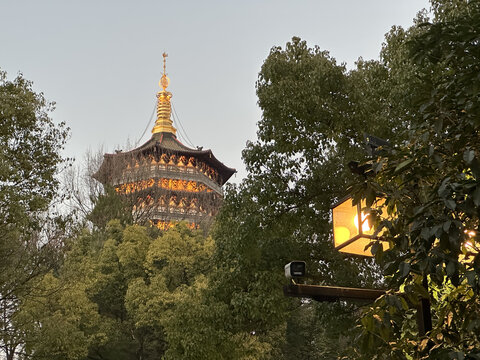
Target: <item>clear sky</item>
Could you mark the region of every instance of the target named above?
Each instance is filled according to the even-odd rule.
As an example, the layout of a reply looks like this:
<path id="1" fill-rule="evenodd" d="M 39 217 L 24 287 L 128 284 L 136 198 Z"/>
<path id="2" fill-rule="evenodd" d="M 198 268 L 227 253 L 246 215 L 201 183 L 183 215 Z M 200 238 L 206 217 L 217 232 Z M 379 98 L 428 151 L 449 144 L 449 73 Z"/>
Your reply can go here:
<path id="1" fill-rule="evenodd" d="M 141 0 L 135 1 L 115 0 L 78 1 L 60 0 L 0 0 L 0 66 L 12 79 L 20 70 L 27 79 L 34 81 L 35 90 L 44 92 L 46 98 L 58 104 L 52 116 L 55 121 L 65 121 L 72 131 L 65 154 L 80 161 L 87 150 L 98 151 L 101 147 L 108 152 L 125 148 L 128 139 L 132 145 L 148 140 L 154 119 L 149 124 L 162 71 L 162 52 L 168 52 L 167 68 L 173 104 L 180 121 L 194 145 L 211 149 L 219 160 L 239 171 L 233 181 L 238 183 L 245 174 L 240 154 L 247 140 L 255 140 L 256 124 L 261 117 L 255 93 L 255 84 L 259 70 L 271 47 L 282 46 L 295 35 L 307 41 L 310 46 L 317 45 L 351 68 L 358 57 L 377 59 L 384 35 L 392 25 L 410 26 L 417 12 L 430 6 L 426 0 L 246 0 L 186 1 Z M 139 139 L 147 125 L 147 133 Z"/>

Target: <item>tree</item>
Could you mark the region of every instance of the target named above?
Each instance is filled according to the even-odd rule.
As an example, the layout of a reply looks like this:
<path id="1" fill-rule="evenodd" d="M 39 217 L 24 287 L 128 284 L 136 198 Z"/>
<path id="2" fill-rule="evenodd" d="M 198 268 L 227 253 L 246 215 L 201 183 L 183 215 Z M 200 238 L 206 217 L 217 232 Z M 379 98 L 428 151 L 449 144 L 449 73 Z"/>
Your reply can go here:
<path id="1" fill-rule="evenodd" d="M 85 289 L 87 282 L 83 278 L 85 271 L 80 277 L 77 271 L 74 277 L 65 277 L 59 278 L 50 273 L 44 276 L 36 285 L 35 289 L 24 298 L 17 316 L 15 318 L 15 322 L 21 321 L 25 344 L 22 355 L 28 358 L 41 360 L 45 359 L 67 359 L 71 360 L 84 359 L 88 354 L 88 349 L 94 345 L 104 343 L 107 335 L 101 325 L 96 305 L 88 299 Z"/>
<path id="2" fill-rule="evenodd" d="M 88 150 L 84 153 L 83 161 L 72 166 L 65 172 L 62 180 L 63 184 L 70 196 L 66 199 L 65 204 L 69 209 L 69 211 L 75 215 L 75 220 L 80 223 L 84 221 L 92 212 L 98 199 L 104 195 L 104 189 L 101 183 L 93 178 L 93 174 L 98 170 L 102 162 L 104 153 L 102 148 L 95 152 Z M 116 207 L 113 205 L 114 211 L 108 211 L 111 209 L 104 209 L 105 213 L 110 214 L 117 214 Z M 101 220 L 101 225 L 105 226 L 108 221 Z M 109 220 L 114 219 L 116 216 L 110 216 Z M 94 219 L 90 219 L 92 222 Z"/>
<path id="3" fill-rule="evenodd" d="M 48 115 L 53 108 L 53 103 L 48 103 L 41 94 L 35 93 L 32 89 L 32 83 L 26 80 L 20 75 L 12 81 L 7 80 L 6 73 L 0 70 L 0 137 L 2 145 L 0 152 L 0 311 L 2 315 L 0 322 L 0 350 L 8 360 L 13 359 L 16 352 L 22 350 L 22 332 L 17 326 L 14 321 L 22 296 L 30 292 L 32 283 L 39 276 L 48 271 L 55 262 L 55 257 L 62 238 L 56 230 L 62 225 L 60 218 L 51 216 L 47 213 L 58 190 L 58 182 L 56 175 L 61 167 L 66 164 L 66 159 L 61 158 L 60 152 L 64 145 L 69 132 L 63 123 L 55 125 Z"/>
<path id="4" fill-rule="evenodd" d="M 479 266 L 478 237 L 480 196 L 479 179 L 480 175 L 479 146 L 480 90 L 477 83 L 480 72 L 480 54 L 478 46 L 480 23 L 480 1 L 432 1 L 434 16 L 431 22 L 418 24 L 403 36 L 397 36 L 397 43 L 407 56 L 408 64 L 413 64 L 420 82 L 411 85 L 416 101 L 405 115 L 405 119 L 413 115 L 422 120 L 413 124 L 405 133 L 407 141 L 381 153 L 367 162 L 371 175 L 356 184 L 352 190 L 358 199 L 369 194 L 368 207 L 375 198 L 383 197 L 390 217 L 378 220 L 378 229 L 385 229 L 384 237 L 393 245 L 388 253 L 377 252 L 377 259 L 382 262 L 388 278 L 389 294 L 375 303 L 362 319 L 364 348 L 376 348 L 376 358 L 397 358 L 474 359 L 480 357 L 478 317 Z M 418 334 L 414 321 L 415 307 L 420 297 L 428 297 L 432 304 L 433 329 L 423 337 Z"/>
<path id="5" fill-rule="evenodd" d="M 90 221 L 96 228 L 105 228 L 109 221 L 114 220 L 119 220 L 123 224 L 133 224 L 132 207 L 132 203 L 117 194 L 114 188 L 106 186 L 103 193 L 99 193 L 96 197 L 91 198 L 93 209 L 86 215 L 85 219 Z"/>
<path id="6" fill-rule="evenodd" d="M 163 233 L 155 228 L 121 224 L 120 220 L 112 220 L 102 229 L 89 229 L 71 239 L 62 266 L 54 273 L 48 273 L 37 282 L 34 292 L 25 297 L 17 319 L 24 321 L 24 353 L 33 359 L 59 358 L 76 360 L 87 359 L 169 359 L 188 358 L 195 359 L 214 358 L 218 355 L 216 345 L 221 345 L 221 339 L 211 337 L 209 346 L 201 342 L 206 335 L 212 335 L 218 320 L 205 303 L 203 291 L 208 283 L 207 277 L 213 265 L 210 260 L 213 250 L 213 240 L 203 236 L 201 230 L 192 230 L 183 222 Z M 192 322 L 192 318 L 208 321 L 205 325 Z"/>
<path id="7" fill-rule="evenodd" d="M 242 155 L 249 173 L 241 185 L 227 188 L 224 205 L 216 220 L 213 236 L 216 244 L 215 261 L 217 268 L 213 270 L 208 292 L 216 304 L 227 307 L 227 337 L 244 339 L 236 347 L 244 349 L 244 355 L 254 358 L 289 358 L 295 354 L 294 348 L 306 350 L 301 356 L 338 358 L 355 356 L 354 343 L 355 304 L 311 304 L 285 298 L 281 291 L 284 282 L 283 265 L 294 259 L 306 260 L 310 281 L 317 284 L 352 286 L 382 286 L 381 272 L 372 261 L 345 257 L 333 249 L 331 235 L 330 206 L 345 194 L 352 175 L 347 163 L 364 158 L 364 133 L 374 134 L 396 142 L 403 141 L 405 135 L 402 130 L 407 129 L 415 119 L 402 118 L 402 109 L 408 109 L 413 100 L 411 96 L 398 97 L 400 93 L 409 94 L 408 82 L 417 82 L 413 68 L 410 72 L 398 72 L 394 62 L 402 53 L 397 54 L 393 43 L 387 44 L 383 51 L 393 59 L 389 62 L 358 60 L 356 69 L 348 71 L 326 52 L 317 47 L 309 48 L 304 40 L 294 38 L 283 48 L 274 46 L 262 67 L 257 83 L 257 93 L 263 114 L 258 126 L 258 141 L 248 143 Z M 291 334 L 300 328 L 296 320 L 319 310 L 326 311 L 323 322 L 301 330 L 306 338 L 316 340 L 308 345 Z M 315 335 L 320 333 L 332 335 L 329 341 Z M 330 330 L 342 328 L 348 336 L 341 338 L 341 333 Z M 254 340 L 256 347 L 249 348 L 249 340 Z M 404 31 L 397 27 L 392 33 Z M 390 86 L 396 82 L 402 86 Z M 339 343 L 348 344 L 340 348 Z"/>
<path id="8" fill-rule="evenodd" d="M 109 221 L 106 228 L 87 233 L 85 240 L 81 241 L 88 250 L 82 253 L 72 253 L 72 271 L 82 267 L 82 258 L 87 257 L 92 263 L 90 267 L 94 274 L 89 280 L 85 291 L 89 299 L 98 306 L 98 312 L 107 338 L 104 342 L 95 344 L 88 349 L 89 357 L 95 359 L 149 359 L 161 357 L 164 351 L 163 334 L 154 328 L 145 328 L 138 325 L 135 319 L 135 314 L 128 310 L 126 298 L 129 289 L 138 277 L 142 278 L 146 275 L 143 266 L 147 250 L 154 238 L 148 234 L 145 228 L 135 225 L 126 226 L 121 224 L 119 220 Z"/>
<path id="9" fill-rule="evenodd" d="M 199 231 L 189 229 L 185 224 L 181 223 L 163 234 L 162 236 L 150 243 L 149 247 L 144 249 L 141 258 L 141 272 L 133 276 L 128 288 L 125 300 L 127 309 L 132 315 L 136 325 L 140 329 L 153 329 L 164 334 L 167 345 L 165 355 L 165 359 L 175 359 L 182 358 L 197 359 L 208 358 L 202 348 L 194 347 L 195 339 L 209 324 L 195 322 L 184 313 L 192 314 L 191 305 L 197 303 L 197 296 L 205 285 L 205 276 L 213 265 L 210 260 L 213 249 L 213 243 L 211 238 L 204 238 Z M 127 254 L 132 252 L 125 249 L 120 260 L 130 258 L 137 258 L 137 256 L 131 257 Z M 189 318 L 187 326 L 182 326 L 182 321 L 186 316 Z M 130 244 L 130 250 L 139 248 Z M 195 314 L 197 319 L 202 314 Z M 135 254 L 142 253 L 140 249 Z"/>

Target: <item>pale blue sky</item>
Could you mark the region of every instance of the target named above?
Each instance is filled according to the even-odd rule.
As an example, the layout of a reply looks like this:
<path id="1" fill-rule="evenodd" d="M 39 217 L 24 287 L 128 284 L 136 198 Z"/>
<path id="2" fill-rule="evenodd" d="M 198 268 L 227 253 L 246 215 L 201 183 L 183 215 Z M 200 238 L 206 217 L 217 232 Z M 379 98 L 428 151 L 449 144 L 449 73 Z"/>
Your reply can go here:
<path id="1" fill-rule="evenodd" d="M 348 0 L 286 1 L 282 0 L 206 1 L 136 1 L 0 0 L 0 66 L 12 78 L 20 71 L 35 84 L 35 89 L 44 92 L 48 99 L 57 102 L 57 109 L 53 114 L 54 121 L 65 121 L 72 130 L 66 154 L 80 160 L 87 149 L 98 150 L 102 145 L 107 152 L 123 147 L 127 140 L 134 144 L 141 135 L 151 116 L 162 68 L 162 52 L 168 52 L 167 73 L 171 80 L 169 89 L 173 94 L 172 101 L 182 124 L 194 145 L 212 149 L 217 158 L 240 172 L 232 181 L 237 182 L 246 174 L 240 157 L 246 141 L 255 139 L 256 123 L 262 116 L 256 104 L 255 83 L 259 70 L 271 47 L 278 45 L 283 46 L 295 35 L 307 40 L 310 46 L 317 45 L 330 52 L 333 57 L 351 67 L 359 56 L 368 59 L 377 59 L 384 35 L 392 25 L 410 26 L 417 12 L 429 6 L 427 0 Z M 153 119 L 140 143 L 149 139 Z"/>

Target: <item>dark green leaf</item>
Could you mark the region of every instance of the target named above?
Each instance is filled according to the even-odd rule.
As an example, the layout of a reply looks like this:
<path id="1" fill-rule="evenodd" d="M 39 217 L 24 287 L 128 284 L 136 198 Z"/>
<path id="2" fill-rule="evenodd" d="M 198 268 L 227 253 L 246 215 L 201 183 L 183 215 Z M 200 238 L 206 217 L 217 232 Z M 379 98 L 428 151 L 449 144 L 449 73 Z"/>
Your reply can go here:
<path id="1" fill-rule="evenodd" d="M 445 232 L 449 232 L 447 231 L 449 230 L 451 225 L 451 222 L 452 221 L 448 220 L 444 222 L 443 225 L 443 229 Z"/>
<path id="2" fill-rule="evenodd" d="M 449 261 L 447 265 L 446 270 L 447 276 L 451 277 L 455 274 L 456 270 L 456 266 L 454 262 L 450 261 Z"/>
<path id="3" fill-rule="evenodd" d="M 455 210 L 456 206 L 456 202 L 452 199 L 447 199 L 443 202 L 445 202 L 445 204 L 449 209 L 454 210 Z"/>
<path id="4" fill-rule="evenodd" d="M 463 155 L 464 162 L 465 161 L 469 166 L 473 160 L 475 156 L 475 154 L 474 150 L 466 149 Z"/>
<path id="5" fill-rule="evenodd" d="M 404 169 L 405 168 L 413 162 L 413 159 L 407 159 L 401 163 L 395 168 L 394 172 L 397 173 Z"/>
<path id="6" fill-rule="evenodd" d="M 467 280 L 470 286 L 474 286 L 476 281 L 476 275 L 475 271 L 469 271 L 465 273 Z"/>
<path id="7" fill-rule="evenodd" d="M 411 267 L 409 263 L 401 262 L 400 265 L 399 270 L 401 277 L 405 277 L 409 274 L 410 270 Z"/>
<path id="8" fill-rule="evenodd" d="M 473 201 L 476 206 L 480 206 L 480 186 L 477 186 L 477 187 L 473 193 L 472 196 Z"/>
<path id="9" fill-rule="evenodd" d="M 480 163 L 477 158 L 474 158 L 471 163 L 470 166 L 473 174 L 477 181 L 480 180 Z"/>

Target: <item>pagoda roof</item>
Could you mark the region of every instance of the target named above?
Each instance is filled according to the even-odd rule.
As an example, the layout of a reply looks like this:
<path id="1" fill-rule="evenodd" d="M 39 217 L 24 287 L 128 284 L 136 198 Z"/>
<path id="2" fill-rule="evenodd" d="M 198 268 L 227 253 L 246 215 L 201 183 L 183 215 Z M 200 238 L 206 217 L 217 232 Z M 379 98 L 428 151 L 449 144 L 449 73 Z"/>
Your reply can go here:
<path id="1" fill-rule="evenodd" d="M 236 169 L 228 167 L 218 160 L 210 149 L 204 150 L 200 147 L 196 149 L 188 147 L 179 141 L 174 134 L 168 132 L 154 133 L 151 138 L 142 145 L 129 151 L 123 152 L 123 151 L 112 154 L 106 153 L 104 156 L 104 162 L 98 171 L 97 174 L 101 173 L 106 162 L 109 162 L 115 158 L 122 158 L 130 156 L 137 156 L 141 154 L 158 154 L 167 153 L 180 155 L 184 155 L 189 157 L 193 157 L 204 162 L 213 168 L 216 169 L 221 176 L 222 181 L 220 185 L 222 185 L 227 182 L 230 177 L 236 172 Z"/>

